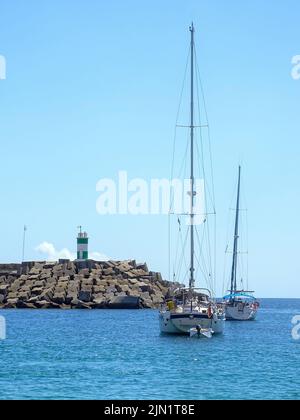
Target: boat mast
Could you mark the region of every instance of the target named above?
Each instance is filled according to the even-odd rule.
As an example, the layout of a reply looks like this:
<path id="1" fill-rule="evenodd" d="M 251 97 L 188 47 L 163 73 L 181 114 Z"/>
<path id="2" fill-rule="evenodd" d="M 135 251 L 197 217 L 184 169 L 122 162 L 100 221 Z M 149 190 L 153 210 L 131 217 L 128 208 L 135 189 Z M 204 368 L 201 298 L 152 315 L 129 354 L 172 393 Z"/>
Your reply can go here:
<path id="1" fill-rule="evenodd" d="M 189 287 L 191 292 L 195 287 L 195 276 L 194 278 L 195 270 L 194 258 L 195 256 L 194 227 L 194 199 L 195 195 L 194 186 L 195 181 L 194 176 L 194 114 L 194 37 L 195 31 L 193 22 L 190 28 L 191 36 L 191 120 L 190 124 L 191 146 L 191 189 L 190 193 L 191 203 L 191 212 L 190 216 L 191 232 L 191 249 L 190 282 Z"/>
<path id="2" fill-rule="evenodd" d="M 235 230 L 234 242 L 233 259 L 231 278 L 231 295 L 233 295 L 237 290 L 237 273 L 238 251 L 239 229 L 239 224 L 240 202 L 240 196 L 241 174 L 241 166 L 239 166 L 238 186 L 237 201 L 236 213 Z"/>

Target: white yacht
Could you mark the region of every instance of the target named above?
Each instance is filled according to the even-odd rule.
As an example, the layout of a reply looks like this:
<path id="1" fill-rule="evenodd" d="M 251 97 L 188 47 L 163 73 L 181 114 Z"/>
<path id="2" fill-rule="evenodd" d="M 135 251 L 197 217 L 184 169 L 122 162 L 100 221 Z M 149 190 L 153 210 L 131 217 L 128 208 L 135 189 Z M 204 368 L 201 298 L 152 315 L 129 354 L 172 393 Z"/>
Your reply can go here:
<path id="1" fill-rule="evenodd" d="M 186 289 L 178 289 L 174 294 L 174 299 L 169 301 L 164 309 L 160 312 L 160 328 L 162 333 L 169 334 L 188 334 L 191 336 L 195 336 L 211 338 L 213 334 L 222 334 L 224 329 L 224 322 L 225 320 L 223 308 L 212 299 L 210 291 L 205 289 L 188 288 Z"/>
<path id="2" fill-rule="evenodd" d="M 241 181 L 241 165 L 239 168 L 237 202 L 236 210 L 235 227 L 234 240 L 233 257 L 231 275 L 231 281 L 230 294 L 223 298 L 226 316 L 226 320 L 231 321 L 252 321 L 256 319 L 258 311 L 260 305 L 258 301 L 254 296 L 254 291 L 238 290 L 237 279 L 238 260 L 239 252 L 238 246 L 239 238 L 239 224 Z"/>
<path id="3" fill-rule="evenodd" d="M 195 245 L 197 234 L 195 219 L 196 218 L 194 201 L 197 194 L 195 184 L 195 168 L 196 164 L 194 156 L 194 151 L 198 146 L 195 140 L 195 130 L 200 126 L 196 126 L 194 116 L 195 111 L 194 106 L 194 75 L 196 66 L 194 37 L 195 31 L 193 23 L 190 28 L 191 38 L 191 97 L 190 124 L 187 126 L 190 131 L 190 148 L 191 152 L 190 169 L 190 182 L 191 188 L 188 194 L 190 198 L 190 207 L 191 211 L 186 216 L 190 217 L 189 226 L 190 226 L 186 238 L 190 240 L 190 266 L 188 267 L 189 281 L 189 287 L 176 290 L 173 295 L 163 306 L 160 312 L 159 319 L 161 333 L 168 334 L 185 334 L 194 337 L 205 337 L 210 338 L 215 334 L 219 334 L 223 333 L 225 321 L 224 306 L 217 304 L 215 299 L 213 299 L 211 290 L 205 289 L 200 289 L 196 287 L 196 263 L 200 259 L 196 252 Z M 205 219 L 203 224 L 208 226 L 207 220 Z M 211 278 L 213 273 L 209 273 L 207 277 Z"/>

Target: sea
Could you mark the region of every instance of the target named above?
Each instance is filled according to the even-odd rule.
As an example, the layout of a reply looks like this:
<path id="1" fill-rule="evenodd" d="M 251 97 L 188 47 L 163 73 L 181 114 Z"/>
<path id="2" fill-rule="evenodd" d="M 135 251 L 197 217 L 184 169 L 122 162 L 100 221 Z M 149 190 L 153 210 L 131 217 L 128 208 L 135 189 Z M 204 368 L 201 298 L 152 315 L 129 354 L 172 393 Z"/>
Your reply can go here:
<path id="1" fill-rule="evenodd" d="M 164 336 L 159 333 L 158 312 L 150 310 L 134 311 L 63 311 L 1 310 L 0 316 L 5 318 L 7 331 L 6 340 L 0 340 L 0 400 L 8 400 L 62 400 L 90 399 L 105 400 L 165 400 L 236 400 L 241 399 L 296 400 L 300 399 L 300 331 L 291 321 L 297 322 L 296 316 L 300 314 L 300 299 L 263 299 L 257 320 L 249 323 L 227 322 L 224 336 L 215 336 L 211 339 L 180 336 Z"/>

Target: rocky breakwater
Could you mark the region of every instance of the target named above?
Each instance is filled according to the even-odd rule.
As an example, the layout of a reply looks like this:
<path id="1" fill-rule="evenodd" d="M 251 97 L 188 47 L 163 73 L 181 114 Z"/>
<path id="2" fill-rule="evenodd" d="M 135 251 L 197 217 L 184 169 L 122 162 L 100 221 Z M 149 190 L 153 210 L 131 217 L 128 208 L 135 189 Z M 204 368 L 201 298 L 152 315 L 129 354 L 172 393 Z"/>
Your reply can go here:
<path id="1" fill-rule="evenodd" d="M 97 262 L 93 261 L 73 262 L 65 260 L 53 263 L 41 262 L 31 262 L 22 264 L 0 265 L 0 309 L 20 308 L 25 309 L 121 309 L 158 308 L 178 285 L 163 280 L 160 273 L 150 272 L 146 264 L 138 264 L 134 261 L 121 261 Z"/>

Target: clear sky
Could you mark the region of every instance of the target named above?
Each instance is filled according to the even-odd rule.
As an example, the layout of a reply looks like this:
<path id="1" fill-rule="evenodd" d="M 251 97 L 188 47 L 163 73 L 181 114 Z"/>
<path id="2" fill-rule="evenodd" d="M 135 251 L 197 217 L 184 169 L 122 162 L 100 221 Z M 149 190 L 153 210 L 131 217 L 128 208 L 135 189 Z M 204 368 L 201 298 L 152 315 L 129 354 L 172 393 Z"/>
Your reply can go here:
<path id="1" fill-rule="evenodd" d="M 96 212 L 96 183 L 101 177 L 115 178 L 119 170 L 127 170 L 130 177 L 153 178 L 168 177 L 170 172 L 173 133 L 189 38 L 188 27 L 192 19 L 195 23 L 197 46 L 205 89 L 213 142 L 217 205 L 219 217 L 218 242 L 218 258 L 219 284 L 221 288 L 228 211 L 236 178 L 238 164 L 242 161 L 249 216 L 250 283 L 260 297 L 300 297 L 299 219 L 300 207 L 299 187 L 300 127 L 299 111 L 300 99 L 300 82 L 291 77 L 292 57 L 300 54 L 299 0 L 255 0 L 244 2 L 237 0 L 166 0 L 162 1 L 114 0 L 110 1 L 94 0 L 26 0 L 0 1 L 0 54 L 7 60 L 7 80 L 0 80 L 0 124 L 1 162 L 0 169 L 1 225 L 0 261 L 20 261 L 22 250 L 22 227 L 28 225 L 27 259 L 43 259 L 35 247 L 46 241 L 59 251 L 65 248 L 75 252 L 77 225 L 82 224 L 91 236 L 91 251 L 105 254 L 115 259 L 132 258 L 147 262 L 152 269 L 168 274 L 167 218 L 163 216 L 99 216 Z"/>

